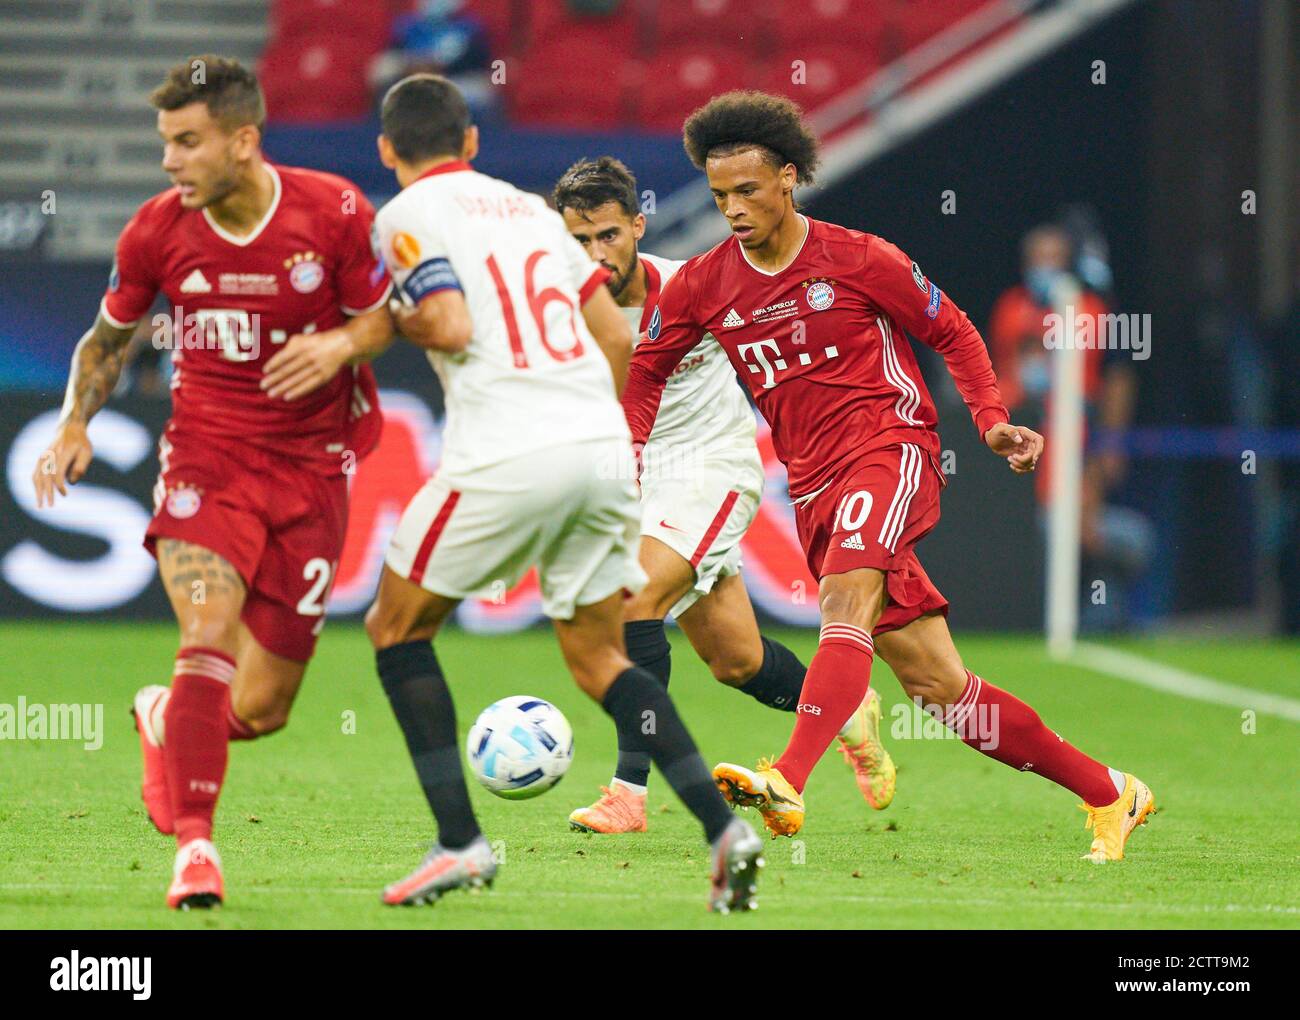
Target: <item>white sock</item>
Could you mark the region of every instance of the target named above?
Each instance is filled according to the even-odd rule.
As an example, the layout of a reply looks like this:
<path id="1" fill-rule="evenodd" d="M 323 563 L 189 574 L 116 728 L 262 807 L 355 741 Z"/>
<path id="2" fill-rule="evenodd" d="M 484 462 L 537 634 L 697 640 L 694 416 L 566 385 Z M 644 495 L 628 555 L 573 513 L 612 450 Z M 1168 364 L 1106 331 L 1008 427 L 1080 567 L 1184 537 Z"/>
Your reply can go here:
<path id="1" fill-rule="evenodd" d="M 1107 769 L 1117 792 L 1117 797 L 1123 794 L 1126 784 L 1126 779 L 1125 774 L 1112 768 Z"/>
<path id="2" fill-rule="evenodd" d="M 611 786 L 617 785 L 622 787 L 639 796 L 646 796 L 647 792 L 647 787 L 643 785 L 639 785 L 630 783 L 616 777 L 611 780 Z"/>

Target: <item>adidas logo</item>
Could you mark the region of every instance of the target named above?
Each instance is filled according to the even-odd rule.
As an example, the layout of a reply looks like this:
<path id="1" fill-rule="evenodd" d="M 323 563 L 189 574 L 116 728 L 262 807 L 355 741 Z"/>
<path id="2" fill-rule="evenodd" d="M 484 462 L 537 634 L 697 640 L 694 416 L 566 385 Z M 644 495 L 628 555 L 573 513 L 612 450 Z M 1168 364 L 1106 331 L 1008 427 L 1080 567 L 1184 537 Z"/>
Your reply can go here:
<path id="1" fill-rule="evenodd" d="M 180 286 L 180 292 L 189 294 L 196 293 L 211 293 L 212 287 L 200 270 L 196 268 L 183 281 Z"/>
<path id="2" fill-rule="evenodd" d="M 734 328 L 745 325 L 744 320 L 732 307 L 728 312 L 722 323 L 723 328 Z"/>
<path id="3" fill-rule="evenodd" d="M 841 547 L 847 549 L 861 551 L 865 551 L 865 546 L 862 540 L 860 532 L 856 532 L 841 543 Z"/>

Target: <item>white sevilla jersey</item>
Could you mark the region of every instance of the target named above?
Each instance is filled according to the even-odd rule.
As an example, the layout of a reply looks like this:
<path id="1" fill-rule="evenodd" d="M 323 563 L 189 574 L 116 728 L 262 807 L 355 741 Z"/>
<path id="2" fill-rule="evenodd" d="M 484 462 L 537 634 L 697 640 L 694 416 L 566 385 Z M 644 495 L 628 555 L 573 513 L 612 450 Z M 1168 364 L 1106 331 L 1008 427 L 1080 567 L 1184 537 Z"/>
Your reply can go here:
<path id="1" fill-rule="evenodd" d="M 666 448 L 690 444 L 695 453 L 706 457 L 713 450 L 727 451 L 738 448 L 753 448 L 755 441 L 755 416 L 740 386 L 728 357 L 711 333 L 707 333 L 695 348 L 684 357 L 666 383 L 644 457 L 647 466 L 652 465 L 657 456 L 667 457 Z M 645 264 L 647 279 L 647 298 L 645 307 L 629 307 L 623 309 L 638 342 L 644 337 L 657 338 L 660 326 L 658 296 L 684 262 L 640 252 L 639 259 Z"/>
<path id="2" fill-rule="evenodd" d="M 380 210 L 376 220 L 379 247 L 398 287 L 413 303 L 446 288 L 462 291 L 472 320 L 472 339 L 462 353 L 427 352 L 443 387 L 447 416 L 441 471 L 454 477 L 528 452 L 571 443 L 629 436 L 608 363 L 583 320 L 580 307 L 608 276 L 569 234 L 560 218 L 542 199 L 475 170 L 460 161 L 436 166 L 404 189 Z"/>

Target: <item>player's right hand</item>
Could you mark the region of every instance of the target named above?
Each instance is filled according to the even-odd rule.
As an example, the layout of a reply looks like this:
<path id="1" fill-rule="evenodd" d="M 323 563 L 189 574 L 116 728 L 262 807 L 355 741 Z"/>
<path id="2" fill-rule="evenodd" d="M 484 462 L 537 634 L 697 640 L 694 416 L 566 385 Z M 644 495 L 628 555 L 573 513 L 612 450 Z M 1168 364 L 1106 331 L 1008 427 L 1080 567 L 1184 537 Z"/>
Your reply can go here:
<path id="1" fill-rule="evenodd" d="M 55 491 L 66 497 L 68 484 L 75 484 L 83 477 L 93 457 L 93 449 L 84 424 L 67 420 L 60 425 L 54 441 L 40 456 L 32 476 L 38 507 L 53 506 Z"/>
<path id="2" fill-rule="evenodd" d="M 1007 459 L 1010 467 L 1016 473 L 1029 473 L 1035 469 L 1044 447 L 1044 439 L 1042 435 L 1023 426 L 1016 426 L 1006 423 L 1000 423 L 991 427 L 985 435 L 985 442 L 995 453 Z"/>

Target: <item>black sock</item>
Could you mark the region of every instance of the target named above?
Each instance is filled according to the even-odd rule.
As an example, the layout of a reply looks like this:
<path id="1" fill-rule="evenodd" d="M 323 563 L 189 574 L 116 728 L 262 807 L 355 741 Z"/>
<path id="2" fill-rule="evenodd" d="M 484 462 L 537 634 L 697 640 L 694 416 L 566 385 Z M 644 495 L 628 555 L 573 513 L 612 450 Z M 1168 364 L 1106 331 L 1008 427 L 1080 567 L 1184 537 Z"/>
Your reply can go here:
<path id="1" fill-rule="evenodd" d="M 628 657 L 638 666 L 650 673 L 667 690 L 671 671 L 671 647 L 666 636 L 663 620 L 638 620 L 624 623 L 624 634 Z M 615 778 L 624 782 L 643 787 L 647 784 L 651 765 L 650 756 L 632 735 L 625 735 L 620 725 L 618 738 L 619 750 Z"/>
<path id="2" fill-rule="evenodd" d="M 706 838 L 711 844 L 731 822 L 731 812 L 720 793 L 666 691 L 647 671 L 632 666 L 617 677 L 604 696 L 602 706 L 613 719 L 620 733 L 624 733 L 649 755 L 682 801 L 703 825 Z"/>
<path id="3" fill-rule="evenodd" d="M 628 656 L 634 664 L 651 673 L 664 688 L 668 689 L 671 670 L 671 646 L 667 638 L 663 619 L 630 621 L 624 624 L 624 636 Z"/>
<path id="4" fill-rule="evenodd" d="M 807 668 L 790 650 L 780 643 L 762 636 L 763 660 L 758 673 L 738 689 L 766 705 L 783 711 L 794 712 L 797 708 Z"/>
<path id="5" fill-rule="evenodd" d="M 471 806 L 460 758 L 453 701 L 431 644 L 426 640 L 409 642 L 376 651 L 376 664 L 385 691 L 404 735 L 417 775 L 438 825 L 440 844 L 449 849 L 462 849 L 480 834 Z"/>

